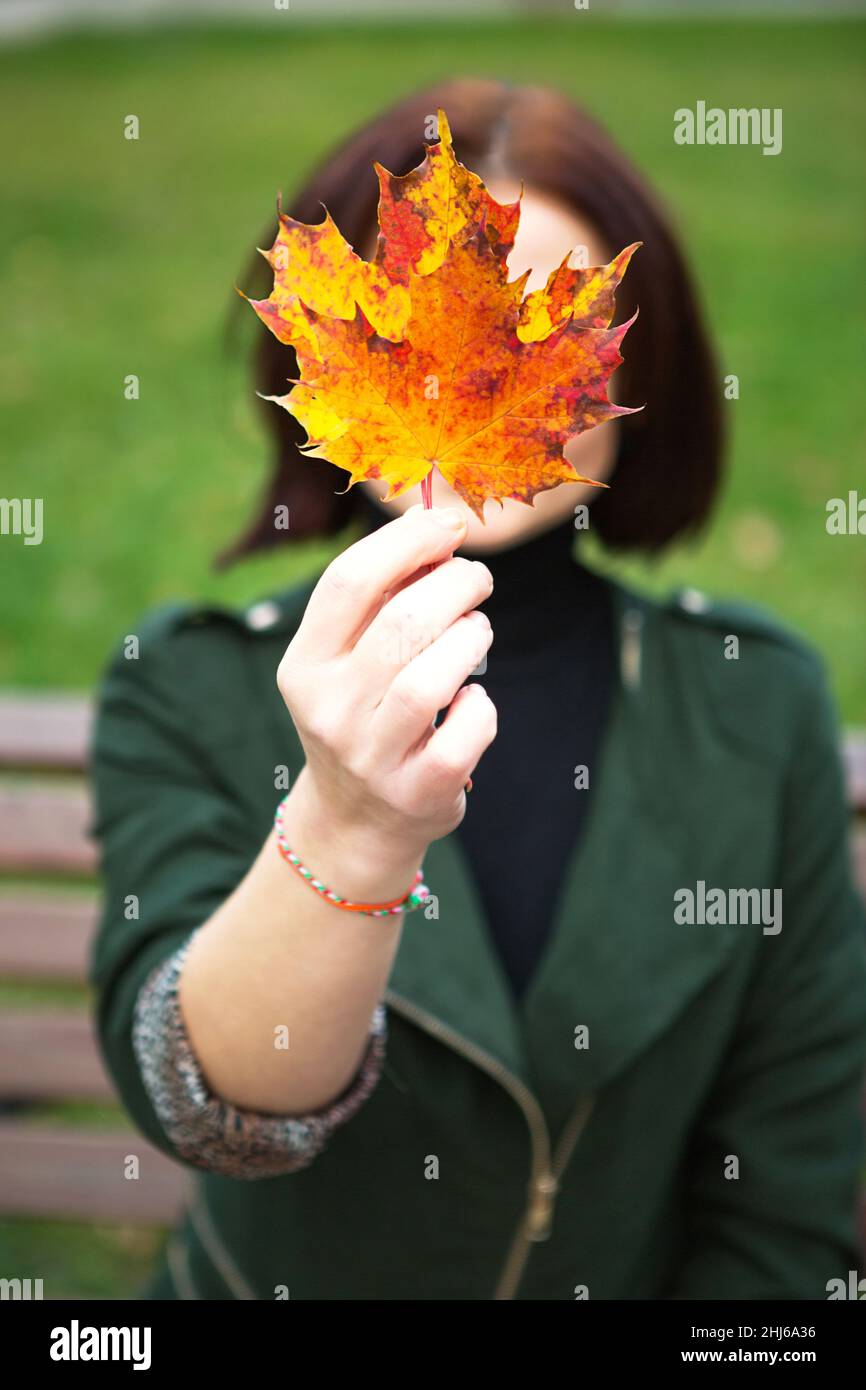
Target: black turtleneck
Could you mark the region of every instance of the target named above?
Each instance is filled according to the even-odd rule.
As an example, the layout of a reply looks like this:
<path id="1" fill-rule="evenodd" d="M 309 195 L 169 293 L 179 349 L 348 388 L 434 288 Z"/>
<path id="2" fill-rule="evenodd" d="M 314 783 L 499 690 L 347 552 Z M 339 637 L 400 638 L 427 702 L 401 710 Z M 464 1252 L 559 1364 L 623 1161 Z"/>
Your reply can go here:
<path id="1" fill-rule="evenodd" d="M 525 993 L 553 923 L 567 865 L 585 826 L 591 791 L 575 789 L 576 767 L 593 769 L 613 691 L 615 652 L 611 598 L 606 582 L 573 559 L 575 532 L 570 520 L 522 544 L 498 553 L 478 553 L 494 575 L 494 592 L 483 606 L 495 633 L 485 673 L 470 677 L 484 685 L 498 712 L 498 734 L 476 768 L 466 813 L 457 834 L 475 878 L 489 929 L 516 999 Z"/>

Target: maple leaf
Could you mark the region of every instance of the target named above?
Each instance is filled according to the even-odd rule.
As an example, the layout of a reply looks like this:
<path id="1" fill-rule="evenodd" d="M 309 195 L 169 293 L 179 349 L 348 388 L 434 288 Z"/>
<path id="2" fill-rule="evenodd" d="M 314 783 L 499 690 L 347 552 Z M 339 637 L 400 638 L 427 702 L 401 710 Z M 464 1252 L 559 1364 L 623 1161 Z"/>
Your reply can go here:
<path id="1" fill-rule="evenodd" d="M 381 266 L 365 261 L 355 253 L 327 213 L 320 225 L 309 226 L 281 214 L 277 237 L 270 251 L 262 252 L 274 271 L 274 289 L 267 300 L 249 302 L 280 342 L 295 346 L 304 340 L 314 352 L 315 343 L 310 334 L 305 306 L 319 313 L 342 319 L 354 318 L 356 304 L 360 306 L 366 317 L 381 335 L 399 341 L 405 328 L 411 307 L 407 289 L 389 276 Z"/>
<path id="2" fill-rule="evenodd" d="M 513 244 L 519 222 L 520 202 L 501 205 L 490 195 L 480 178 L 460 164 L 454 155 L 450 130 L 445 113 L 438 111 L 439 144 L 428 146 L 424 162 L 405 176 L 393 176 L 378 163 L 374 165 L 380 184 L 378 218 L 381 233 L 376 258 L 392 278 L 404 283 L 408 268 L 423 276 L 439 268 L 450 244 L 483 228 L 486 239 L 503 264 Z"/>
<path id="3" fill-rule="evenodd" d="M 565 482 L 589 482 L 563 457 L 564 446 L 573 435 L 633 411 L 608 401 L 608 379 L 622 360 L 618 350 L 631 321 L 611 329 L 615 291 L 639 242 L 625 249 L 607 266 L 575 270 L 566 257 L 542 289 L 523 296 L 529 273 L 509 283 L 506 261 L 519 220 L 519 204 L 502 205 L 455 158 L 444 113 L 439 112 L 440 143 L 429 147 L 423 164 L 399 178 L 378 167 L 380 233 L 374 261 L 366 262 L 347 244 L 329 215 L 316 227 L 281 216 L 276 242 L 266 255 L 276 275 L 273 293 L 252 306 L 278 338 L 296 349 L 300 375 L 287 395 L 271 398 L 295 416 L 308 433 L 305 453 L 328 460 L 350 473 L 349 484 L 377 478 L 388 484 L 386 501 L 429 479 L 435 468 L 483 521 L 484 500 L 512 498 L 529 504 L 538 492 Z"/>

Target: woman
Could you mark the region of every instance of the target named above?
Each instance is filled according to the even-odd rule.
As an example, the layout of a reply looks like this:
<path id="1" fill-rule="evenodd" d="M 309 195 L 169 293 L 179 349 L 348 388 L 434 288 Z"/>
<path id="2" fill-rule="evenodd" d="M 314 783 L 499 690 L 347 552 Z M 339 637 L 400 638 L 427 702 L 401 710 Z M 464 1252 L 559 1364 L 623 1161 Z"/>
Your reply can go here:
<path id="1" fill-rule="evenodd" d="M 375 243 L 374 159 L 400 173 L 419 163 L 428 115 L 446 109 L 458 155 L 505 202 L 527 186 L 510 271 L 532 267 L 535 285 L 577 244 L 598 264 L 632 241 L 643 241 L 619 294 L 619 321 L 641 304 L 617 384 L 618 398 L 647 410 L 573 439 L 566 456 L 607 491 L 567 483 L 525 505 L 488 506 L 483 527 L 439 479 L 430 512 L 410 493 L 383 508 L 375 483 L 338 496 L 345 475 L 297 452 L 304 433 L 271 404 L 278 465 L 260 518 L 232 554 L 280 542 L 273 508 L 289 506 L 290 538 L 331 534 L 359 519 L 365 532 L 312 583 L 240 612 L 179 607 L 146 621 L 137 661 L 119 655 L 105 679 L 93 768 L 108 895 L 93 962 L 101 1043 L 122 1097 L 143 1133 L 190 1170 L 190 1204 L 149 1293 L 160 1298 L 346 1299 L 817 1298 L 857 1263 L 853 1213 L 864 1148 L 857 1109 L 866 1049 L 866 971 L 862 916 L 849 875 L 836 727 L 820 663 L 809 649 L 761 615 L 686 593 L 658 605 L 590 572 L 572 554 L 586 505 L 594 531 L 611 546 L 656 551 L 706 521 L 720 478 L 720 385 L 676 240 L 641 181 L 596 125 L 555 92 L 465 81 L 410 98 L 357 134 L 314 175 L 289 212 L 316 223 L 324 203 L 347 238 L 370 254 Z M 257 379 L 263 395 L 284 392 L 292 354 L 263 337 Z M 378 909 L 379 917 L 343 911 L 324 891 Z"/>

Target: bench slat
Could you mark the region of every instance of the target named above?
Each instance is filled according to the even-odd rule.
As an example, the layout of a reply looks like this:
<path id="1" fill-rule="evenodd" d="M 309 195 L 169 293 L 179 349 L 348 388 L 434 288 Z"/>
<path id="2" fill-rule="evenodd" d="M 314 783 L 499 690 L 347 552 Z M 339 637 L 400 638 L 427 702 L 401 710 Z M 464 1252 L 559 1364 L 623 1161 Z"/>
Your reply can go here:
<path id="1" fill-rule="evenodd" d="M 843 754 L 849 803 L 853 810 L 859 814 L 866 814 L 866 732 L 857 730 L 845 731 Z"/>
<path id="2" fill-rule="evenodd" d="M 38 1128 L 21 1121 L 0 1120 L 0 1210 L 5 1214 L 130 1225 L 172 1225 L 181 1210 L 185 1170 L 137 1134 Z M 140 1178 L 133 1180 L 124 1177 L 124 1164 L 130 1154 L 140 1157 Z"/>
<path id="3" fill-rule="evenodd" d="M 85 696 L 17 692 L 0 694 L 0 767 L 15 768 L 81 770 L 85 767 L 93 720 L 93 702 Z"/>
<path id="4" fill-rule="evenodd" d="M 78 983 L 86 983 L 89 948 L 97 924 L 98 904 L 95 897 L 63 897 L 56 889 L 42 892 L 36 890 L 4 889 L 0 885 L 0 976 L 10 979 L 61 980 Z M 862 896 L 866 901 L 866 826 L 862 822 L 853 827 L 852 852 L 855 881 Z"/>
<path id="5" fill-rule="evenodd" d="M 93 700 L 84 695 L 9 692 L 0 694 L 0 769 L 83 770 L 86 766 L 95 708 Z M 857 811 L 866 813 L 866 731 L 853 730 L 846 732 L 843 752 L 850 802 Z"/>
<path id="6" fill-rule="evenodd" d="M 91 809 L 88 792 L 84 786 L 66 787 L 7 785 L 0 785 L 0 872 L 39 875 L 61 874 L 90 877 L 95 874 L 98 863 L 98 850 L 90 837 Z M 866 811 L 866 787 L 862 806 Z"/>
<path id="7" fill-rule="evenodd" d="M 89 794 L 83 785 L 61 787 L 37 783 L 30 785 L 13 783 L 0 785 L 0 870 L 9 873 L 25 874 L 62 873 L 72 875 L 93 875 L 97 864 L 96 847 L 88 837 L 91 814 Z"/>
<path id="8" fill-rule="evenodd" d="M 860 823 L 854 827 L 851 844 L 852 862 L 854 880 L 862 898 L 866 903 L 866 825 Z"/>
<path id="9" fill-rule="evenodd" d="M 14 781 L 0 784 L 0 872 L 19 874 L 93 876 L 98 864 L 97 848 L 90 838 L 91 808 L 89 791 L 83 781 L 67 787 L 47 783 Z M 848 734 L 845 745 L 845 764 L 850 802 L 853 810 L 866 814 L 866 734 Z"/>
<path id="10" fill-rule="evenodd" d="M 0 1096 L 3 1100 L 38 1101 L 72 1099 L 105 1101 L 114 1099 L 113 1087 L 103 1065 L 94 1036 L 91 1019 L 85 1011 L 40 1008 L 5 1011 L 0 1017 Z"/>
<path id="11" fill-rule="evenodd" d="M 63 897 L 57 891 L 42 893 L 0 890 L 0 977 L 40 980 L 61 980 L 80 983 L 86 982 L 89 947 L 95 931 L 98 912 L 96 900 L 91 897 Z"/>

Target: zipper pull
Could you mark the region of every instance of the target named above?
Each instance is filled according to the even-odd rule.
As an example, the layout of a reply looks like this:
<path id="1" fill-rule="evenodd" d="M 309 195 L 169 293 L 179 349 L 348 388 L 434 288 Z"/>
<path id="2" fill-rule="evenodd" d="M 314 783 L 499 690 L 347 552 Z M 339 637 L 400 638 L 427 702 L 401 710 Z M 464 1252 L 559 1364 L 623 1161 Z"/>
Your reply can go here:
<path id="1" fill-rule="evenodd" d="M 557 1180 L 552 1173 L 545 1173 L 530 1183 L 529 1204 L 527 1215 L 527 1236 L 530 1241 L 539 1242 L 546 1240 L 550 1235 L 555 1201 L 559 1185 Z"/>

